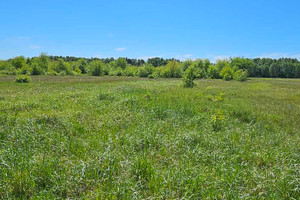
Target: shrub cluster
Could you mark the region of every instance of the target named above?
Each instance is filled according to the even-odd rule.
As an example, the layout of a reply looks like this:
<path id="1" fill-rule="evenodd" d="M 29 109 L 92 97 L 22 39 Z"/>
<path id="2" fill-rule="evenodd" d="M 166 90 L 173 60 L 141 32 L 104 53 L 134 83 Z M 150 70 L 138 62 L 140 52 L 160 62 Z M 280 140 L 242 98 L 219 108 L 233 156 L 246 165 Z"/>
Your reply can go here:
<path id="1" fill-rule="evenodd" d="M 27 83 L 31 82 L 31 78 L 29 76 L 25 75 L 19 75 L 19 77 L 18 75 L 15 81 L 15 82 L 20 83 Z"/>
<path id="2" fill-rule="evenodd" d="M 219 60 L 215 63 L 211 63 L 208 59 L 202 59 L 181 61 L 174 59 L 152 58 L 147 61 L 134 59 L 123 58 L 113 59 L 115 58 L 105 59 L 90 58 L 92 59 L 69 57 L 48 56 L 42 53 L 39 57 L 27 58 L 20 56 L 10 59 L 0 61 L 0 74 L 5 75 L 15 75 L 19 74 L 26 75 L 46 75 L 61 76 L 82 75 L 103 76 L 101 75 L 120 76 L 133 76 L 155 78 L 187 78 L 187 74 L 191 71 L 185 72 L 193 66 L 193 75 L 196 78 L 206 78 L 243 81 L 247 80 L 247 76 L 254 77 L 275 77 L 300 78 L 300 62 L 296 59 L 263 59 L 231 58 L 227 60 Z"/>

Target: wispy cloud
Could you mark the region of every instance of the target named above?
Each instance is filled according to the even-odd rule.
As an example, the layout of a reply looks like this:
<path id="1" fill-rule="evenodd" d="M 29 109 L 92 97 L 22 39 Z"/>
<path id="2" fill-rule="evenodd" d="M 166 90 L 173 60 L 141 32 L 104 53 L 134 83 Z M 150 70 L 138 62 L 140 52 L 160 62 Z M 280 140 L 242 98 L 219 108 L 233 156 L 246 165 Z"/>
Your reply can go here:
<path id="1" fill-rule="evenodd" d="M 104 56 L 100 54 L 98 54 L 91 57 L 98 58 L 102 58 Z"/>
<path id="2" fill-rule="evenodd" d="M 217 62 L 215 61 L 219 60 L 227 59 L 234 56 L 224 55 L 212 55 L 210 57 L 209 55 L 209 59 L 213 62 Z"/>
<path id="3" fill-rule="evenodd" d="M 163 55 L 158 55 L 156 56 L 144 56 L 137 58 L 140 59 L 147 60 L 151 58 L 156 58 L 157 57 L 162 58 L 165 56 Z"/>
<path id="4" fill-rule="evenodd" d="M 182 54 L 180 55 L 176 55 L 174 58 L 181 60 L 184 60 L 191 59 L 192 55 L 190 54 Z"/>
<path id="5" fill-rule="evenodd" d="M 300 59 L 300 53 L 296 54 L 284 53 L 278 52 L 275 52 L 271 53 L 264 53 L 257 57 L 262 58 L 270 58 L 274 59 L 283 58 L 289 57 L 287 58 L 296 58 Z"/>
<path id="6" fill-rule="evenodd" d="M 115 49 L 117 51 L 123 51 L 127 49 L 124 47 L 120 47 Z"/>
<path id="7" fill-rule="evenodd" d="M 32 46 L 28 46 L 32 49 L 41 49 L 43 47 L 35 45 L 30 45 Z"/>
<path id="8" fill-rule="evenodd" d="M 22 36 L 18 36 L 20 37 L 16 37 L 15 39 L 20 40 L 30 40 L 30 37 Z"/>

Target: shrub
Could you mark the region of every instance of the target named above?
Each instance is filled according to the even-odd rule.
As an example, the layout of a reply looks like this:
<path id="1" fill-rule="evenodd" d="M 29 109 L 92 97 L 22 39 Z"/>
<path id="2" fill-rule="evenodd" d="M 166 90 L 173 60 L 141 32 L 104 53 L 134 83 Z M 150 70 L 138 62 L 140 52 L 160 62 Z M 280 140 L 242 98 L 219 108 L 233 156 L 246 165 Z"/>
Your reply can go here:
<path id="1" fill-rule="evenodd" d="M 109 71 L 109 75 L 112 76 L 122 76 L 124 74 L 124 70 L 123 72 L 122 68 L 119 67 L 115 69 L 110 69 Z"/>
<path id="2" fill-rule="evenodd" d="M 138 67 L 131 66 L 129 66 L 125 68 L 124 73 L 126 76 L 135 76 L 137 68 Z"/>
<path id="3" fill-rule="evenodd" d="M 221 71 L 220 75 L 223 79 L 228 81 L 229 80 L 233 79 L 233 69 L 228 65 L 226 65 Z"/>
<path id="4" fill-rule="evenodd" d="M 51 65 L 51 69 L 55 71 L 59 74 L 63 76 L 66 75 L 74 75 L 74 72 L 73 72 L 69 63 L 64 61 L 64 60 L 60 58 L 59 60 Z"/>
<path id="5" fill-rule="evenodd" d="M 183 83 L 183 87 L 187 88 L 188 87 L 194 87 L 195 84 L 194 81 L 196 77 L 195 74 L 195 68 L 194 66 L 190 66 L 185 72 L 182 79 Z"/>
<path id="6" fill-rule="evenodd" d="M 31 75 L 41 75 L 43 72 L 43 70 L 39 67 L 37 63 L 33 63 L 32 66 L 32 70 Z"/>
<path id="7" fill-rule="evenodd" d="M 218 66 L 214 65 L 210 65 L 208 69 L 208 73 L 207 71 L 209 77 L 213 79 L 219 79 L 220 77 L 220 72 Z"/>
<path id="8" fill-rule="evenodd" d="M 17 57 L 16 57 L 11 60 L 11 64 L 17 69 L 21 68 L 25 66 L 26 66 L 26 58 L 25 60 L 24 56 L 19 56 Z"/>
<path id="9" fill-rule="evenodd" d="M 154 68 L 153 66 L 148 64 L 149 65 L 147 65 L 144 67 L 138 67 L 137 76 L 142 77 L 147 77 L 152 74 L 155 70 L 155 66 Z"/>
<path id="10" fill-rule="evenodd" d="M 68 74 L 67 75 L 66 71 L 61 71 L 59 74 L 59 76 L 67 76 Z"/>
<path id="11" fill-rule="evenodd" d="M 45 73 L 45 75 L 52 76 L 58 76 L 59 74 L 55 71 L 51 69 L 49 71 Z"/>
<path id="12" fill-rule="evenodd" d="M 28 65 L 27 65 L 23 66 L 23 67 L 18 69 L 17 71 L 17 75 L 18 74 L 30 75 L 32 70 Z"/>
<path id="13" fill-rule="evenodd" d="M 224 116 L 222 112 L 218 109 L 216 113 L 211 116 L 212 126 L 214 131 L 219 131 L 222 127 L 222 126 L 224 120 Z"/>
<path id="14" fill-rule="evenodd" d="M 78 67 L 82 74 L 86 74 L 88 70 L 89 66 L 88 67 L 88 62 L 84 59 L 79 59 L 76 64 L 76 67 Z"/>
<path id="15" fill-rule="evenodd" d="M 187 70 L 193 63 L 193 61 L 191 60 L 187 60 L 181 63 L 181 67 L 183 71 Z"/>
<path id="16" fill-rule="evenodd" d="M 104 73 L 104 67 L 105 67 L 103 63 L 100 61 L 94 61 L 90 63 L 91 69 L 90 74 L 93 76 L 102 76 Z"/>
<path id="17" fill-rule="evenodd" d="M 120 66 L 121 69 L 125 69 L 127 65 L 127 62 L 125 58 L 118 58 L 115 62 L 116 67 L 119 68 Z"/>
<path id="18" fill-rule="evenodd" d="M 17 76 L 17 77 L 15 81 L 15 82 L 20 83 L 27 83 L 31 82 L 31 78 L 29 76 L 25 75 L 19 75 L 21 76 Z"/>
<path id="19" fill-rule="evenodd" d="M 233 78 L 234 80 L 239 81 L 245 81 L 247 80 L 248 72 L 245 70 L 239 69 L 241 70 L 238 70 L 234 73 Z"/>
<path id="20" fill-rule="evenodd" d="M 180 63 L 179 63 L 175 61 L 170 61 L 165 67 L 163 71 L 162 72 L 162 76 L 166 78 L 178 78 L 182 77 L 182 71 Z"/>

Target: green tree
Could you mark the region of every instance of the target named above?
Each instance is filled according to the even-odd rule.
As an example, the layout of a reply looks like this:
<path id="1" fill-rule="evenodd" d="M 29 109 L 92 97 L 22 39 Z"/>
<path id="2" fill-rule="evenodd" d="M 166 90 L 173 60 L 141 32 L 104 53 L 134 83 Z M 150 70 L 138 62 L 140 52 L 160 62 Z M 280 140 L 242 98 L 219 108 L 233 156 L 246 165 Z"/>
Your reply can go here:
<path id="1" fill-rule="evenodd" d="M 120 67 L 121 69 L 125 69 L 127 65 L 127 62 L 125 58 L 118 58 L 115 62 L 117 68 Z"/>
<path id="2" fill-rule="evenodd" d="M 273 77 L 279 77 L 280 72 L 280 68 L 278 64 L 276 63 L 272 63 L 269 69 L 270 76 Z"/>
<path id="3" fill-rule="evenodd" d="M 46 55 L 48 54 L 42 53 L 41 54 L 39 57 L 38 62 L 39 66 L 41 69 L 43 74 L 47 72 L 49 67 L 49 63 L 50 61 L 48 56 Z"/>
<path id="4" fill-rule="evenodd" d="M 86 74 L 87 73 L 89 69 L 88 70 L 89 66 L 88 63 L 86 59 L 81 58 L 81 59 L 78 60 L 76 64 L 76 65 L 80 70 L 82 74 Z"/>
<path id="5" fill-rule="evenodd" d="M 20 56 L 16 57 L 11 60 L 12 65 L 17 69 L 19 69 L 26 66 L 27 65 L 26 62 L 26 58 L 25 60 L 24 56 Z"/>

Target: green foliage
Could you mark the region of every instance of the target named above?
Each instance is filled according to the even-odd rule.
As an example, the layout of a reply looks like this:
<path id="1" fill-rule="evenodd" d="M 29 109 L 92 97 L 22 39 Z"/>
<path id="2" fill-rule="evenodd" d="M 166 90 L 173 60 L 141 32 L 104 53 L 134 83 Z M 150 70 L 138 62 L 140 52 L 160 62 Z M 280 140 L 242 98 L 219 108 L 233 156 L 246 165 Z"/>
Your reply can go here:
<path id="1" fill-rule="evenodd" d="M 187 70 L 193 63 L 193 61 L 189 59 L 190 60 L 185 60 L 185 61 L 181 63 L 181 67 L 183 71 Z"/>
<path id="2" fill-rule="evenodd" d="M 31 78 L 29 76 L 25 75 L 20 75 L 16 77 L 15 82 L 20 83 L 27 83 L 31 82 Z"/>
<path id="3" fill-rule="evenodd" d="M 129 76 L 135 76 L 137 74 L 138 68 L 134 66 L 127 66 L 124 71 L 124 75 Z"/>
<path id="4" fill-rule="evenodd" d="M 215 114 L 212 115 L 211 118 L 212 127 L 214 131 L 220 131 L 223 125 L 224 121 L 224 117 L 223 112 L 218 109 Z"/>
<path id="5" fill-rule="evenodd" d="M 30 74 L 32 73 L 32 69 L 27 65 L 26 65 L 21 68 L 17 69 L 17 74 L 31 75 Z"/>
<path id="6" fill-rule="evenodd" d="M 60 76 L 58 75 L 60 74 L 55 71 L 51 69 L 47 72 L 46 73 L 45 75 L 52 76 Z"/>
<path id="7" fill-rule="evenodd" d="M 196 77 L 195 71 L 195 67 L 194 66 L 190 66 L 184 73 L 183 78 L 182 76 L 183 87 L 187 88 L 191 88 L 194 87 L 195 84 L 194 81 Z"/>
<path id="8" fill-rule="evenodd" d="M 231 65 L 232 67 L 235 66 L 239 69 L 246 70 L 250 73 L 251 76 L 255 76 L 257 70 L 255 64 L 253 60 L 247 58 L 235 57 L 236 58 L 231 58 Z"/>
<path id="9" fill-rule="evenodd" d="M 66 62 L 62 59 L 58 59 L 58 61 L 54 63 L 53 64 L 51 67 L 52 70 L 63 76 L 70 75 L 74 75 L 74 72 L 73 72 L 71 67 L 69 63 Z"/>
<path id="10" fill-rule="evenodd" d="M 220 74 L 220 70 L 218 66 L 216 65 L 210 65 L 207 71 L 208 78 L 209 77 L 213 79 L 217 79 L 221 78 Z"/>
<path id="11" fill-rule="evenodd" d="M 14 68 L 15 67 L 17 69 L 19 69 L 26 66 L 27 65 L 26 62 L 26 58 L 25 60 L 24 56 L 18 56 L 20 57 L 16 57 L 14 58 L 10 61 Z"/>
<path id="12" fill-rule="evenodd" d="M 22 56 L 19 56 L 12 59 L 5 60 L 0 63 L 0 74 L 4 75 L 27 74 L 41 75 L 57 73 L 63 75 L 91 75 L 92 70 L 90 64 L 95 61 L 99 61 L 103 63 L 103 75 L 122 76 L 157 77 L 166 78 L 181 78 L 186 70 L 191 66 L 194 66 L 196 78 L 209 78 L 213 79 L 224 78 L 227 80 L 231 80 L 235 72 L 239 70 L 246 70 L 249 77 L 263 77 L 286 78 L 300 78 L 300 63 L 297 59 L 285 58 L 276 59 L 264 58 L 257 58 L 253 59 L 237 57 L 228 59 L 217 60 L 215 64 L 212 63 L 207 59 L 187 60 L 182 62 L 175 59 L 151 58 L 146 62 L 141 59 L 119 58 L 116 60 L 113 58 L 97 59 L 99 58 L 83 58 L 55 56 L 49 56 L 43 53 L 39 57 L 27 58 L 26 59 Z M 224 74 L 224 77 L 221 76 L 222 70 L 228 72 Z M 229 69 L 228 66 L 232 68 L 232 76 Z M 150 68 L 147 66 L 154 66 Z"/>
<path id="13" fill-rule="evenodd" d="M 115 62 L 116 68 L 121 68 L 123 70 L 126 68 L 127 64 L 127 62 L 125 58 L 118 58 Z"/>
<path id="14" fill-rule="evenodd" d="M 248 74 L 247 70 L 245 70 L 239 69 L 241 70 L 237 70 L 233 75 L 233 79 L 237 81 L 246 81 L 248 76 Z"/>
<path id="15" fill-rule="evenodd" d="M 114 68 L 110 69 L 108 74 L 111 76 L 120 76 L 124 75 L 124 69 L 123 71 L 121 67 L 116 67 L 118 68 Z"/>
<path id="16" fill-rule="evenodd" d="M 225 79 L 226 81 L 231 80 L 233 79 L 233 75 L 234 71 L 233 70 L 230 66 L 228 63 L 222 70 L 221 69 L 220 75 L 224 81 Z"/>
<path id="17" fill-rule="evenodd" d="M 87 59 L 82 59 L 84 58 L 80 59 L 79 59 L 76 64 L 76 65 L 80 70 L 82 74 L 86 74 L 89 70 L 89 66 L 87 61 L 85 60 Z"/>
<path id="18" fill-rule="evenodd" d="M 165 78 L 181 78 L 183 73 L 182 68 L 181 70 L 181 66 L 178 62 L 174 61 L 169 61 L 167 65 L 165 66 L 161 72 L 161 76 Z"/>
<path id="19" fill-rule="evenodd" d="M 136 75 L 140 77 L 147 77 L 155 72 L 156 68 L 151 65 L 147 64 L 147 65 L 142 67 L 138 67 Z"/>
<path id="20" fill-rule="evenodd" d="M 45 53 L 41 53 L 41 54 L 38 58 L 37 62 L 40 69 L 41 74 L 45 74 L 48 70 L 49 66 L 49 58 Z"/>
<path id="21" fill-rule="evenodd" d="M 34 63 L 31 65 L 32 69 L 31 75 L 42 75 L 44 73 L 42 69 L 38 64 L 39 63 Z"/>
<path id="22" fill-rule="evenodd" d="M 90 63 L 90 74 L 93 76 L 102 76 L 104 74 L 104 70 L 105 66 L 101 61 L 94 61 Z"/>

